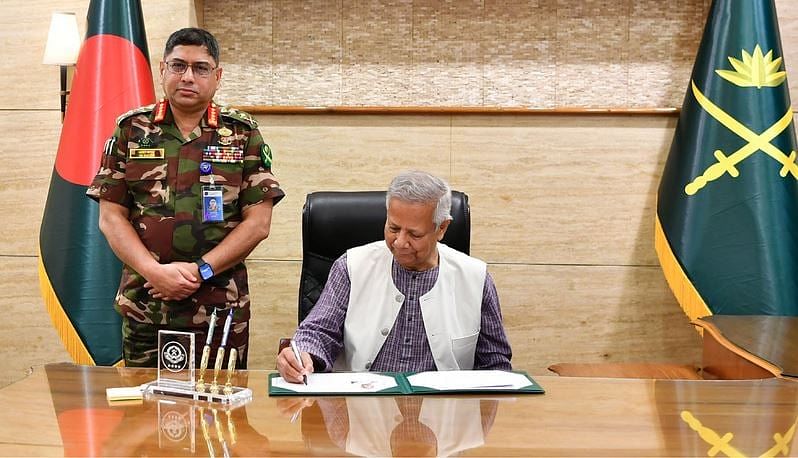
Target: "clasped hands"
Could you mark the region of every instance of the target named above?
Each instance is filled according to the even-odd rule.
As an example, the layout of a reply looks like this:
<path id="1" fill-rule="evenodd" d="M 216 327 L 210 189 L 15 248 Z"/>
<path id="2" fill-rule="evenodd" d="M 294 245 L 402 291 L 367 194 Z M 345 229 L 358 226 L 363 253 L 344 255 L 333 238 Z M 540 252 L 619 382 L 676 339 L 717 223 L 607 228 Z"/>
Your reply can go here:
<path id="1" fill-rule="evenodd" d="M 167 264 L 159 264 L 150 274 L 146 279 L 145 288 L 147 288 L 150 296 L 156 299 L 171 301 L 175 301 L 185 299 L 197 291 L 201 284 L 198 268 L 195 263 L 183 262 L 174 262 Z"/>

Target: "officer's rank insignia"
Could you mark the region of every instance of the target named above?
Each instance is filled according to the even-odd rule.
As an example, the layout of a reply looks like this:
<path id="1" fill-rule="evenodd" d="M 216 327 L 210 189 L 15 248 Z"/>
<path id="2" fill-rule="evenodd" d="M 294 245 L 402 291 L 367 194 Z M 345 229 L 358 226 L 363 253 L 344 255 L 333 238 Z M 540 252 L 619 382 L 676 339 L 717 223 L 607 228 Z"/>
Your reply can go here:
<path id="1" fill-rule="evenodd" d="M 165 152 L 164 148 L 130 148 L 129 151 L 129 159 L 165 159 Z"/>
<path id="2" fill-rule="evenodd" d="M 798 164 L 796 164 L 797 153 L 791 150 L 788 155 L 771 142 L 784 131 L 793 122 L 793 112 L 791 107 L 777 120 L 761 133 L 754 132 L 721 108 L 700 91 L 694 80 L 691 84 L 692 93 L 699 104 L 709 115 L 745 142 L 742 147 L 728 155 L 719 149 L 713 151 L 716 162 L 712 164 L 699 176 L 685 186 L 685 193 L 691 196 L 700 191 L 703 187 L 727 173 L 732 177 L 738 177 L 740 173 L 736 166 L 750 156 L 761 151 L 782 165 L 778 175 L 785 177 L 789 174 L 798 181 Z M 752 55 L 743 49 L 742 54 L 742 61 L 729 56 L 730 62 L 736 71 L 724 70 L 716 70 L 717 74 L 727 81 L 741 87 L 755 87 L 759 89 L 779 86 L 786 80 L 785 71 L 777 71 L 782 61 L 781 57 L 774 60 L 772 50 L 765 55 L 757 44 Z"/>
<path id="3" fill-rule="evenodd" d="M 153 142 L 151 138 L 147 136 L 142 138 L 138 141 L 139 146 L 142 148 L 148 148 L 152 146 L 153 146 Z"/>
<path id="4" fill-rule="evenodd" d="M 219 106 L 212 102 L 210 102 L 207 111 L 207 120 L 208 126 L 214 128 L 218 127 L 218 125 L 220 110 Z"/>
<path id="5" fill-rule="evenodd" d="M 264 168 L 271 168 L 272 162 L 272 152 L 269 146 L 264 143 L 261 147 L 260 154 L 261 158 Z"/>
<path id="6" fill-rule="evenodd" d="M 155 105 L 154 109 L 154 113 L 153 122 L 158 123 L 162 122 L 165 118 L 168 106 L 168 99 L 162 99 Z"/>
<path id="7" fill-rule="evenodd" d="M 233 141 L 233 131 L 229 128 L 224 126 L 218 129 L 217 128 L 217 133 L 220 137 L 217 141 L 222 145 L 226 145 L 224 146 L 230 145 Z"/>

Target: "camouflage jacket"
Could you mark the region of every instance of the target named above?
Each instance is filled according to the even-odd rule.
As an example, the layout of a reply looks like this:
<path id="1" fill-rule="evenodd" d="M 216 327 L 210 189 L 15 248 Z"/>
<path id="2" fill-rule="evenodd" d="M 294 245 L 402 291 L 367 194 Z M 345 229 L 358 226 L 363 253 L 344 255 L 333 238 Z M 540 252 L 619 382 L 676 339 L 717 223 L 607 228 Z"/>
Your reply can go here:
<path id="1" fill-rule="evenodd" d="M 270 199 L 276 204 L 284 195 L 271 171 L 272 152 L 263 140 L 254 119 L 244 112 L 220 107 L 211 102 L 199 126 L 185 140 L 176 125 L 166 100 L 134 110 L 121 116 L 113 136 L 106 142 L 105 151 L 98 173 L 86 193 L 95 200 L 103 199 L 123 205 L 130 210 L 129 219 L 141 240 L 154 257 L 162 263 L 177 261 L 193 262 L 220 243 L 242 220 L 242 211 L 249 206 Z M 246 268 L 242 262 L 202 284 L 195 294 L 182 301 L 162 301 L 151 298 L 143 286 L 146 280 L 129 266 L 125 266 L 115 304 L 120 313 L 137 322 L 201 327 L 206 323 L 212 307 L 237 307 L 234 316 L 236 322 L 249 320 L 249 300 Z M 222 188 L 224 222 L 203 223 L 202 188 L 212 183 Z M 200 173 L 200 165 L 203 161 L 212 165 L 209 173 Z"/>

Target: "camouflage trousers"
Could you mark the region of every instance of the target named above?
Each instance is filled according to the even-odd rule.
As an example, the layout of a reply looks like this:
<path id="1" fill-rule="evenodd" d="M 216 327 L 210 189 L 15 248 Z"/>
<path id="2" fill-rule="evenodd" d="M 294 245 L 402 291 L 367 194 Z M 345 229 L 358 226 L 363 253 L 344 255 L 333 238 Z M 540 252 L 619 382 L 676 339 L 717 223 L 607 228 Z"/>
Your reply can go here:
<path id="1" fill-rule="evenodd" d="M 173 326 L 142 323 L 123 317 L 122 322 L 123 346 L 123 354 L 126 367 L 157 367 L 158 355 L 158 330 L 165 330 L 190 332 L 195 334 L 195 367 L 199 368 L 203 350 L 206 341 L 208 328 L 182 328 Z M 247 369 L 247 363 L 249 332 L 249 321 L 244 322 L 232 323 L 227 342 L 227 349 L 236 348 L 238 353 L 236 368 L 241 369 Z M 208 367 L 214 367 L 218 347 L 220 346 L 222 337 L 224 320 L 220 320 L 214 330 Z M 226 368 L 227 362 L 225 357 L 224 364 Z"/>

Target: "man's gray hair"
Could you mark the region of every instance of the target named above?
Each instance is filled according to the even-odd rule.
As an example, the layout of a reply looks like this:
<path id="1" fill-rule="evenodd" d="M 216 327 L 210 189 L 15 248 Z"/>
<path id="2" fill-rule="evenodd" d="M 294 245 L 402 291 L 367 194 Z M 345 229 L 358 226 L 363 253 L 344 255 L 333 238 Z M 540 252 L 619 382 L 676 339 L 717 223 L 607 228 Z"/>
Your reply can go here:
<path id="1" fill-rule="evenodd" d="M 406 171 L 396 176 L 391 182 L 386 195 L 386 209 L 392 197 L 407 202 L 427 204 L 432 203 L 437 204 L 433 217 L 433 221 L 437 230 L 445 220 L 451 220 L 451 190 L 448 184 L 442 179 L 423 171 Z"/>

